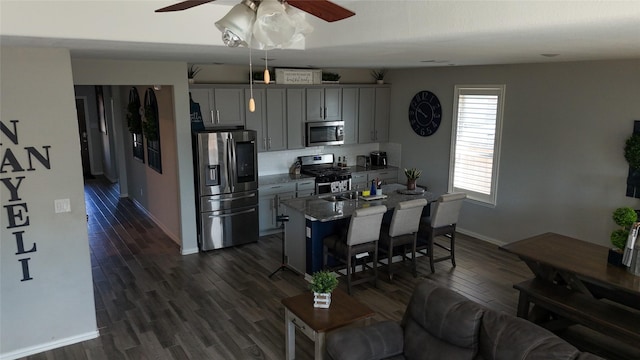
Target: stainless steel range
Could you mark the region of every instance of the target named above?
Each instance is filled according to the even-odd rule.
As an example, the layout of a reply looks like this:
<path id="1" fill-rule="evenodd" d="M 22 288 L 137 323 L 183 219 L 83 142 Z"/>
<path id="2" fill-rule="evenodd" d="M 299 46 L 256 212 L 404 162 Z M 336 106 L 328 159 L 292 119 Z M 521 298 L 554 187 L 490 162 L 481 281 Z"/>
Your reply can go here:
<path id="1" fill-rule="evenodd" d="M 301 173 L 307 175 L 316 177 L 316 194 L 337 193 L 351 190 L 351 172 L 347 169 L 334 166 L 334 154 L 320 154 L 318 155 L 302 156 L 298 158 L 301 165 Z"/>

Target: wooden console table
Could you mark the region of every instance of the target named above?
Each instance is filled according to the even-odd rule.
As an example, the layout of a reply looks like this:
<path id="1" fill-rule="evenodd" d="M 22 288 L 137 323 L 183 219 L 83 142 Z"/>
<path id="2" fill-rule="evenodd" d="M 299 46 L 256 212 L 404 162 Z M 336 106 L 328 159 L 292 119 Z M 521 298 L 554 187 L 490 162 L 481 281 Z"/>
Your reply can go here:
<path id="1" fill-rule="evenodd" d="M 607 263 L 608 248 L 569 237 L 553 233 L 547 233 L 504 245 L 501 249 L 520 256 L 537 278 L 513 285 L 520 293 L 517 316 L 529 319 L 553 330 L 577 323 L 633 344 L 640 342 L 640 287 L 640 278 L 628 272 L 623 268 L 612 266 Z M 536 305 L 529 312 L 529 303 Z M 555 314 L 550 318 L 549 313 Z"/>
<path id="2" fill-rule="evenodd" d="M 324 360 L 325 338 L 327 332 L 363 319 L 367 322 L 375 314 L 371 309 L 343 291 L 336 288 L 333 293 L 330 307 L 326 309 L 313 307 L 313 293 L 309 291 L 293 297 L 287 298 L 281 301 L 285 308 L 286 340 L 286 359 L 291 360 L 295 358 L 295 328 L 299 330 L 314 342 L 316 360 Z"/>

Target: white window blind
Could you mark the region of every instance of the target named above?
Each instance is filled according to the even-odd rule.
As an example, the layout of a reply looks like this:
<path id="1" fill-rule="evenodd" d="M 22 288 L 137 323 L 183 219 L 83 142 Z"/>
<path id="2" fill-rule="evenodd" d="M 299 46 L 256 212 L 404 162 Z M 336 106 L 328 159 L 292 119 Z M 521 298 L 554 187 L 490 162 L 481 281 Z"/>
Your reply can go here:
<path id="1" fill-rule="evenodd" d="M 499 86 L 484 86 L 480 87 L 468 86 L 455 86 L 454 114 L 450 173 L 449 182 L 449 191 L 461 191 L 466 192 L 469 198 L 496 205 L 496 196 L 502 114 L 502 101 L 504 94 L 504 85 Z"/>

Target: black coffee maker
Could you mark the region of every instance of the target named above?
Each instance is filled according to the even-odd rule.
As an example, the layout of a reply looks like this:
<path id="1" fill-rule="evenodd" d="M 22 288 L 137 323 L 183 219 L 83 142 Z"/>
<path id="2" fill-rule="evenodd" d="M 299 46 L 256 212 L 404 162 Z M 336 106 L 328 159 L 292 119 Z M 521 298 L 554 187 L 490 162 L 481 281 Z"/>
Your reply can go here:
<path id="1" fill-rule="evenodd" d="M 371 166 L 374 167 L 385 167 L 388 165 L 386 152 L 380 151 L 375 151 L 370 153 L 371 162 Z"/>

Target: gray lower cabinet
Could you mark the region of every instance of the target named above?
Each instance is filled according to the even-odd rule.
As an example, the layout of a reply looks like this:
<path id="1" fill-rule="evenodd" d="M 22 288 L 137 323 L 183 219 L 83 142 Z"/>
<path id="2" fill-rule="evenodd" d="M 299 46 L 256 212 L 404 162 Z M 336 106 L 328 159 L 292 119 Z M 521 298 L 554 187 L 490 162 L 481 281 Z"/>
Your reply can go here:
<path id="1" fill-rule="evenodd" d="M 377 178 L 377 179 L 381 180 L 383 185 L 386 184 L 398 183 L 398 169 L 386 169 L 384 170 L 375 170 L 368 173 L 368 182 Z"/>
<path id="2" fill-rule="evenodd" d="M 355 190 L 360 191 L 369 189 L 368 178 L 367 173 L 365 172 L 357 172 L 351 174 L 352 178 L 351 177 L 352 185 L 352 190 Z"/>
<path id="3" fill-rule="evenodd" d="M 297 181 L 268 185 L 259 187 L 259 222 L 260 236 L 275 233 L 280 231 L 280 224 L 276 222 L 276 217 L 282 210 L 280 207 L 280 201 L 294 198 L 315 195 L 315 179 L 311 178 Z"/>
<path id="4" fill-rule="evenodd" d="M 351 174 L 352 178 L 352 189 L 359 191 L 365 190 L 369 190 L 371 186 L 371 181 L 378 179 L 382 180 L 382 184 L 390 184 L 398 182 L 398 170 L 394 168 L 395 169 L 373 170 L 362 172 L 355 172 Z"/>

